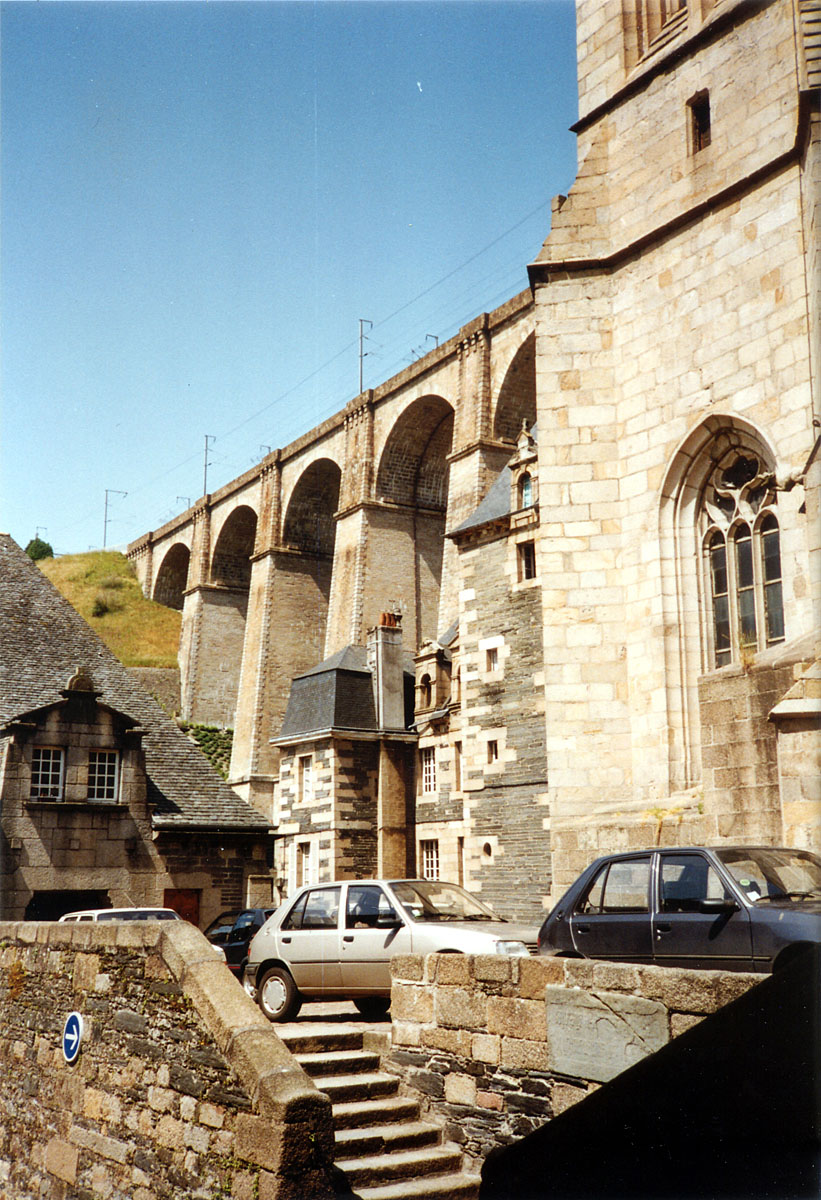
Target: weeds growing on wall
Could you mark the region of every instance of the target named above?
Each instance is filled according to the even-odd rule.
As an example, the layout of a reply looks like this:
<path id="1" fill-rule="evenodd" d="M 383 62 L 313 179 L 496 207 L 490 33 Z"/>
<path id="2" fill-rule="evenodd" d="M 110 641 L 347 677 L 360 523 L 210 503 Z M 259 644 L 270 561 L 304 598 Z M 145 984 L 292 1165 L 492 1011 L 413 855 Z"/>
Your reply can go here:
<path id="1" fill-rule="evenodd" d="M 233 737 L 233 731 L 229 729 L 199 724 L 194 724 L 183 721 L 178 721 L 179 726 L 187 736 L 199 746 L 211 764 L 223 778 L 227 778 L 230 762 Z"/>

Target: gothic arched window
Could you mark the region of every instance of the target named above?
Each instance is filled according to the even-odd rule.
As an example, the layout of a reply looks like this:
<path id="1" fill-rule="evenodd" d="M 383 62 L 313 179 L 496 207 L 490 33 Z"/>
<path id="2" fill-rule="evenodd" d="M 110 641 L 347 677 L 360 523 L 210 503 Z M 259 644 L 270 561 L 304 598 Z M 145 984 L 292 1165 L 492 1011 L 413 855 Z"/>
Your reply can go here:
<path id="1" fill-rule="evenodd" d="M 731 460 L 724 459 L 711 473 L 704 493 L 701 516 L 711 612 L 708 634 L 714 665 L 721 667 L 739 659 L 746 652 L 754 653 L 783 640 L 785 636 L 782 593 L 779 525 L 775 510 L 775 495 L 772 476 L 754 455 L 735 452 Z"/>

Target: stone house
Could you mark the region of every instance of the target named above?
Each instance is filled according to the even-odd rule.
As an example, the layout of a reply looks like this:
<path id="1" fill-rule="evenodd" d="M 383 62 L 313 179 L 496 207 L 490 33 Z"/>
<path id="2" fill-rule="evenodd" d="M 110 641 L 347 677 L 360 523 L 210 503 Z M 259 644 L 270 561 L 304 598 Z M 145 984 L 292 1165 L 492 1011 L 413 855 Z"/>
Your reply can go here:
<path id="1" fill-rule="evenodd" d="M 365 647 L 349 646 L 293 681 L 282 729 L 275 742 L 281 754 L 274 815 L 277 831 L 276 863 L 278 887 L 289 894 L 304 883 L 327 879 L 377 875 L 403 876 L 413 872 L 413 842 L 406 836 L 413 823 L 413 786 L 416 737 L 410 728 L 413 717 L 413 673 L 402 644 L 401 618 L 383 612 Z"/>
<path id="2" fill-rule="evenodd" d="M 408 785 L 407 847 L 417 870 L 453 875 L 506 909 L 549 903 L 597 853 L 652 842 L 759 842 L 821 847 L 821 688 L 818 663 L 821 603 L 818 227 L 820 41 L 818 0 L 577 0 L 578 176 L 568 195 L 553 199 L 550 232 L 529 271 L 529 291 L 478 317 L 420 360 L 130 549 L 144 588 L 159 597 L 173 575 L 175 602 L 183 611 L 182 674 L 188 711 L 207 721 L 216 672 L 205 675 L 219 643 L 220 705 L 236 714 L 231 782 L 265 814 L 284 779 L 282 732 L 291 681 L 364 639 L 380 611 L 397 606 L 406 651 L 416 656 L 416 781 Z M 221 563 L 229 542 L 245 571 L 243 589 L 226 583 Z"/>
<path id="3" fill-rule="evenodd" d="M 222 910 L 261 897 L 271 902 L 269 822 L 226 785 L 200 753 L 8 535 L 0 535 L 0 911 L 3 920 L 50 919 L 79 908 L 131 905 L 171 906 L 196 924 L 206 924 Z"/>

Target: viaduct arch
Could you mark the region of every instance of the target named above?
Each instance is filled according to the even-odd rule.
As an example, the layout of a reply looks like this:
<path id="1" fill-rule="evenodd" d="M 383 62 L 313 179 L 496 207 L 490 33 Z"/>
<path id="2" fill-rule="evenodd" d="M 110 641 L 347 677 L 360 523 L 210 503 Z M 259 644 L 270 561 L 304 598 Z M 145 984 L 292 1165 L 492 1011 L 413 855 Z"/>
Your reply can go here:
<path id="1" fill-rule="evenodd" d="M 230 783 L 268 815 L 279 762 L 269 740 L 278 734 L 293 677 L 352 643 L 364 645 L 368 630 L 389 605 L 400 607 L 408 652 L 450 625 L 458 612 L 456 549 L 445 535 L 478 505 L 513 451 L 522 421 L 535 419 L 535 339 L 532 295 L 528 290 L 466 325 L 457 335 L 385 383 L 356 397 L 340 412 L 169 522 L 128 547 L 145 593 L 184 612 L 180 651 L 183 717 L 235 728 Z"/>

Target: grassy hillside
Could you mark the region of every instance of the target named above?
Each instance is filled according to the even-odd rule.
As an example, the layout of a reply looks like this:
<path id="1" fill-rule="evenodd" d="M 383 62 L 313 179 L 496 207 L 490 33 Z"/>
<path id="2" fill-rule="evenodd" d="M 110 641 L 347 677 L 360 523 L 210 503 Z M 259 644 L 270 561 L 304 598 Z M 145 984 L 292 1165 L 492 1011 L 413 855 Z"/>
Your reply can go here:
<path id="1" fill-rule="evenodd" d="M 143 596 L 132 565 L 123 554 L 115 551 L 98 551 L 41 560 L 36 564 L 126 666 L 176 667 L 182 614 L 147 599 Z"/>

